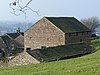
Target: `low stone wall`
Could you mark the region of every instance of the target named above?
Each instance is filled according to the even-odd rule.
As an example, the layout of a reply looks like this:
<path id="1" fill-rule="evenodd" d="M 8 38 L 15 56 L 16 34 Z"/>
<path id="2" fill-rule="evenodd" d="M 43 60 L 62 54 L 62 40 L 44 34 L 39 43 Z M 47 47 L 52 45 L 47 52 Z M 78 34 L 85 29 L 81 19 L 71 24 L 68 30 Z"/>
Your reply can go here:
<path id="1" fill-rule="evenodd" d="M 8 61 L 0 61 L 0 67 L 9 67 L 13 66 L 22 65 L 32 64 L 36 64 L 40 63 L 40 62 L 26 52 L 21 52 L 23 53 L 18 54 L 16 57 Z"/>

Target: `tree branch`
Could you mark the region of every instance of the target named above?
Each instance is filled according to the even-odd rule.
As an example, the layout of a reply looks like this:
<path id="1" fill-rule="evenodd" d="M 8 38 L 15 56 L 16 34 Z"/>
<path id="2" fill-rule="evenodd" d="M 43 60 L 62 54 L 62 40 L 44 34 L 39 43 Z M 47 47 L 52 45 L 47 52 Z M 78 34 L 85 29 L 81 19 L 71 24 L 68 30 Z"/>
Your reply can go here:
<path id="1" fill-rule="evenodd" d="M 19 16 L 21 11 L 24 15 L 25 14 L 26 17 L 26 11 L 28 10 L 32 10 L 30 11 L 35 12 L 39 17 L 39 12 L 38 14 L 39 10 L 37 11 L 34 10 L 28 6 L 32 1 L 33 0 L 29 0 L 24 6 L 21 6 L 20 1 L 21 0 L 14 0 L 16 1 L 9 4 L 10 8 L 12 8 L 12 11 L 14 12 L 10 12 L 16 16 Z M 18 14 L 15 12 L 19 11 L 19 13 Z"/>

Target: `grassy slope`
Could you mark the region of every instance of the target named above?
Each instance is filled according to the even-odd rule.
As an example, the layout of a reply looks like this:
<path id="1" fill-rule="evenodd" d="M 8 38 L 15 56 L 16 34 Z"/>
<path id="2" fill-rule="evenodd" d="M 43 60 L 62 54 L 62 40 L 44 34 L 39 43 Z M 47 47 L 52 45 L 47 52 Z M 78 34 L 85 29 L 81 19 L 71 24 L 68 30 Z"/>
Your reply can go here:
<path id="1" fill-rule="evenodd" d="M 34 65 L 19 66 L 15 67 L 3 68 L 0 69 L 0 75 L 100 75 L 100 49 L 99 49 L 100 47 L 99 48 L 100 45 L 100 40 L 96 40 L 96 41 L 92 41 L 93 45 L 97 48 L 98 48 L 98 51 L 97 51 L 94 53 L 84 56 L 77 58 L 69 59 L 60 61 L 45 63 Z M 99 41 L 98 43 L 97 41 L 98 41 Z"/>

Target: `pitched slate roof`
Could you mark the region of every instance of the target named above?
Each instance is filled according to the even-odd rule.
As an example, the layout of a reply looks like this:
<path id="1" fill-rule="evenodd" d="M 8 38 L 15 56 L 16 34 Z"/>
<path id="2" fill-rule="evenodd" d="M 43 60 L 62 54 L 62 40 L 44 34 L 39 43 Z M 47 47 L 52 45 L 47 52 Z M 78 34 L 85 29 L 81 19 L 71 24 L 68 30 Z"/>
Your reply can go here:
<path id="1" fill-rule="evenodd" d="M 5 36 L 1 36 L 2 39 L 6 45 L 7 46 L 8 46 L 8 42 L 9 43 L 11 39 L 7 36 L 3 35 Z"/>
<path id="2" fill-rule="evenodd" d="M 79 44 L 65 45 L 53 47 L 50 47 L 42 49 L 38 49 L 32 50 L 27 51 L 29 54 L 41 62 L 42 62 L 42 58 L 44 62 L 45 61 L 49 61 L 56 60 L 64 58 L 67 58 L 80 55 L 84 54 L 89 53 L 92 51 L 92 47 L 83 43 Z M 84 50 L 84 48 L 87 48 L 87 50 Z"/>
<path id="3" fill-rule="evenodd" d="M 24 36 L 24 32 L 19 33 L 23 36 Z"/>
<path id="4" fill-rule="evenodd" d="M 20 35 L 24 36 L 24 33 L 22 32 L 18 33 L 7 33 L 7 35 L 14 39 L 18 37 Z"/>
<path id="5" fill-rule="evenodd" d="M 87 27 L 77 20 L 76 18 L 72 17 L 44 17 L 46 18 L 56 26 L 64 32 L 66 33 L 73 32 L 77 32 L 90 31 Z"/>
<path id="6" fill-rule="evenodd" d="M 0 50 L 2 48 L 6 48 L 7 47 L 3 39 L 2 40 L 2 36 L 0 36 Z"/>

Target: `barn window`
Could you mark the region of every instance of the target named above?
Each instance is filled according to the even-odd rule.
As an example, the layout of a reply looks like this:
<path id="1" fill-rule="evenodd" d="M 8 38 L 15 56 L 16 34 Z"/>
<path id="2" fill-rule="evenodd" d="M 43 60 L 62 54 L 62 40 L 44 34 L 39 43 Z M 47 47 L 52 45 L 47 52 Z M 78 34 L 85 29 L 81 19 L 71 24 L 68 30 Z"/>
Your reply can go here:
<path id="1" fill-rule="evenodd" d="M 42 49 L 47 47 L 45 46 L 41 46 Z"/>
<path id="2" fill-rule="evenodd" d="M 84 41 L 82 40 L 84 39 L 80 39 L 80 42 Z"/>
<path id="3" fill-rule="evenodd" d="M 78 36 L 78 33 L 76 33 L 76 36 Z"/>
<path id="4" fill-rule="evenodd" d="M 82 34 L 83 36 L 84 32 L 82 32 Z"/>
<path id="5" fill-rule="evenodd" d="M 88 31 L 87 34 L 89 33 Z"/>
<path id="6" fill-rule="evenodd" d="M 69 38 L 71 35 L 71 33 L 69 33 Z"/>
<path id="7" fill-rule="evenodd" d="M 26 48 L 26 50 L 31 50 L 31 48 Z"/>

